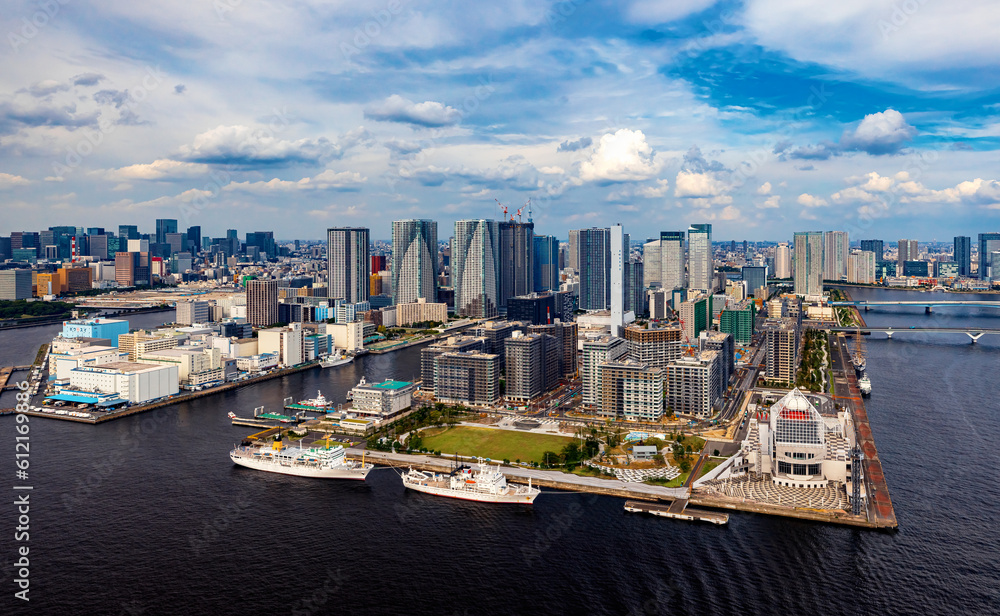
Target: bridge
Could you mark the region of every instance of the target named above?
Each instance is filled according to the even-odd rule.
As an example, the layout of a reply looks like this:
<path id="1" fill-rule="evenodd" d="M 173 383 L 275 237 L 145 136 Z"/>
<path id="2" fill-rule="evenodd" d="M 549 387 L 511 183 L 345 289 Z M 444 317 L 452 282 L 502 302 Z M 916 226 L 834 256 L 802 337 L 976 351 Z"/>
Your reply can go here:
<path id="1" fill-rule="evenodd" d="M 905 327 L 901 328 L 891 327 L 877 327 L 865 326 L 860 328 L 860 332 L 878 332 L 885 333 L 889 339 L 892 339 L 893 335 L 903 333 L 963 333 L 969 336 L 973 344 L 979 340 L 982 336 L 991 334 L 1000 335 L 1000 329 L 978 328 L 955 328 L 933 327 L 924 328 L 916 327 Z M 856 333 L 859 328 L 840 327 L 832 327 L 824 329 L 835 332 Z"/>
<path id="2" fill-rule="evenodd" d="M 927 314 L 932 313 L 932 307 L 979 307 L 996 308 L 1000 309 L 1000 301 L 955 300 L 951 301 L 944 300 L 936 301 L 932 300 L 928 301 L 892 301 L 880 300 L 876 301 L 866 300 L 852 300 L 848 301 L 833 301 L 829 302 L 829 306 L 850 306 L 859 308 L 863 307 L 866 311 L 873 306 L 911 306 L 924 307 Z"/>

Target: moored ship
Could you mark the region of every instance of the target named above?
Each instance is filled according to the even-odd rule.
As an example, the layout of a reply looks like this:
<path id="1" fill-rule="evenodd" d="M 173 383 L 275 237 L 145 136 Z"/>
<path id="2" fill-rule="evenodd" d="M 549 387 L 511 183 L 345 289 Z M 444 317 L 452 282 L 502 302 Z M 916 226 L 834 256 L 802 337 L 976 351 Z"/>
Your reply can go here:
<path id="1" fill-rule="evenodd" d="M 454 474 L 438 474 L 411 469 L 402 475 L 404 487 L 429 494 L 480 502 L 499 503 L 532 504 L 541 490 L 532 486 L 530 478 L 528 486 L 508 484 L 505 477 L 500 470 L 500 465 L 490 465 L 482 458 L 478 458 L 478 472 L 470 468 L 464 468 Z"/>
<path id="2" fill-rule="evenodd" d="M 858 381 L 858 386 L 861 394 L 866 396 L 871 394 L 872 389 L 871 382 L 867 374 L 862 373 L 862 375 Z"/>
<path id="3" fill-rule="evenodd" d="M 330 355 L 323 359 L 320 363 L 321 368 L 329 368 L 349 363 L 354 360 L 354 356 L 349 356 L 345 355 L 339 356 Z"/>
<path id="4" fill-rule="evenodd" d="M 229 455 L 234 463 L 245 467 L 268 472 L 305 477 L 365 480 L 373 465 L 347 459 L 345 447 L 339 446 L 331 448 L 286 448 L 279 435 L 272 444 L 246 445 L 236 446 Z"/>

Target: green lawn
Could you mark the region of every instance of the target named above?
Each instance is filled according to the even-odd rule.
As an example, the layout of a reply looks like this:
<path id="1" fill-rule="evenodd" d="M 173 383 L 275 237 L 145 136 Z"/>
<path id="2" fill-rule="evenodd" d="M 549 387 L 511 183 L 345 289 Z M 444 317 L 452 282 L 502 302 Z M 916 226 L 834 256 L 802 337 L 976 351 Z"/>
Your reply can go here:
<path id="1" fill-rule="evenodd" d="M 457 454 L 468 456 L 480 456 L 497 460 L 507 459 L 512 460 L 544 462 L 543 455 L 545 451 L 558 452 L 574 439 L 569 437 L 463 426 L 456 426 L 448 428 L 428 428 L 421 431 L 423 438 L 423 446 L 431 450 L 440 450 L 443 455 Z"/>

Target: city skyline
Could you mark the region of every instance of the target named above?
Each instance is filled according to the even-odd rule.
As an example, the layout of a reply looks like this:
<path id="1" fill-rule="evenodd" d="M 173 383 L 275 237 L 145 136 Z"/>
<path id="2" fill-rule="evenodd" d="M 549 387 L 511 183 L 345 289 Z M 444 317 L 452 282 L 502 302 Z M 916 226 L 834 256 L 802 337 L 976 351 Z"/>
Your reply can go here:
<path id="1" fill-rule="evenodd" d="M 459 12 L 440 6 L 399 2 L 379 8 L 322 5 L 279 8 L 234 2 L 142 6 L 113 2 L 86 9 L 61 5 L 56 16 L 25 0 L 7 7 L 12 23 L 0 101 L 0 197 L 10 213 L 0 233 L 71 217 L 108 227 L 125 216 L 179 219 L 180 227 L 225 228 L 234 217 L 256 221 L 279 237 L 308 238 L 315 227 L 370 226 L 374 237 L 390 237 L 389 220 L 419 217 L 437 220 L 443 229 L 464 218 L 499 218 L 494 198 L 516 209 L 531 199 L 536 233 L 565 237 L 567 230 L 613 220 L 633 229 L 650 222 L 665 230 L 708 221 L 718 237 L 758 240 L 789 237 L 801 228 L 822 228 L 863 235 L 943 241 L 1000 226 L 1000 184 L 997 179 L 1000 113 L 990 94 L 999 84 L 992 72 L 1000 47 L 986 42 L 998 19 L 986 4 L 965 2 L 961 8 L 922 3 L 899 24 L 891 2 L 855 3 L 841 15 L 820 15 L 766 0 L 737 4 L 707 0 L 609 5 L 569 1 L 550 4 L 477 7 Z M 940 24 L 943 50 L 928 48 L 924 31 Z M 277 25 L 298 33 L 292 46 L 273 35 Z M 37 13 L 44 26 L 21 32 Z M 191 62 L 188 46 L 200 48 L 200 62 Z M 268 43 L 266 56 L 248 41 Z M 122 30 L 142 33 L 123 42 Z"/>

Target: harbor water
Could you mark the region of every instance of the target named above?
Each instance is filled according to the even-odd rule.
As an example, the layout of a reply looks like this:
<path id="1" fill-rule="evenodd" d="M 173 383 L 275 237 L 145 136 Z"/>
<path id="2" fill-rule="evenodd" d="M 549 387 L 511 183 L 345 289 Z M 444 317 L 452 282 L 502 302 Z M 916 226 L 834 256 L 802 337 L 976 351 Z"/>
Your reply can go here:
<path id="1" fill-rule="evenodd" d="M 728 526 L 700 525 L 623 512 L 624 499 L 573 493 L 543 492 L 531 508 L 471 503 L 405 491 L 394 469 L 374 470 L 366 483 L 315 480 L 261 473 L 233 465 L 227 451 L 253 429 L 232 427 L 227 412 L 248 415 L 256 405 L 277 410 L 285 397 L 312 398 L 318 391 L 338 402 L 363 375 L 370 381 L 419 377 L 419 347 L 363 358 L 338 368 L 311 370 L 98 426 L 31 419 L 31 603 L 16 602 L 12 580 L 14 507 L 0 507 L 0 614 L 69 614 L 602 614 L 996 614 L 1000 605 L 1000 481 L 995 470 L 1000 466 L 1000 336 L 986 336 L 973 346 L 965 334 L 885 337 L 875 334 L 868 342 L 868 367 L 874 389 L 867 408 L 899 523 L 898 532 L 880 532 L 733 512 Z M 921 308 L 881 308 L 864 314 L 870 325 L 1000 327 L 1000 310 L 945 308 L 926 316 Z M 0 332 L 0 365 L 27 364 L 58 326 Z M 925 299 L 917 293 L 850 289 L 854 299 Z M 13 471 L 14 418 L 0 416 L 0 434 Z M 138 316 L 132 326 L 151 326 L 164 315 Z"/>

